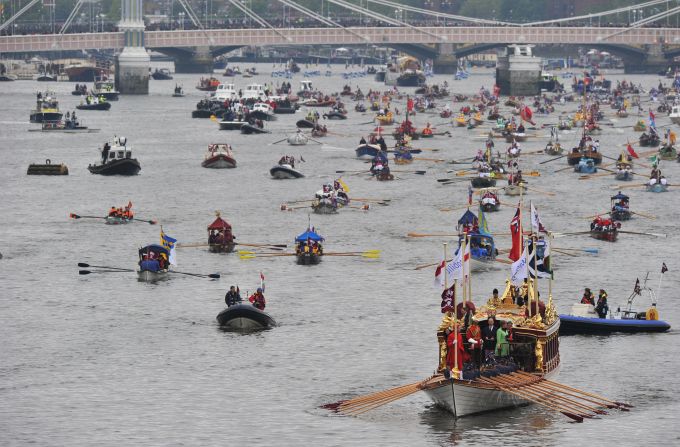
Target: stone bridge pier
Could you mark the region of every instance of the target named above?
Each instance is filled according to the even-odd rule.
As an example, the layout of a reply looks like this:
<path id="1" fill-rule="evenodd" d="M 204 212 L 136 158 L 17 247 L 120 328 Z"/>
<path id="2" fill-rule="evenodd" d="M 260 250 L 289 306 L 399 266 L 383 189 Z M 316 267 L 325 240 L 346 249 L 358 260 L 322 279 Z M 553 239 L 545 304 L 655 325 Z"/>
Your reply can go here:
<path id="1" fill-rule="evenodd" d="M 125 33 L 125 46 L 116 59 L 116 67 L 115 80 L 116 88 L 123 94 L 148 94 L 149 78 L 150 58 L 144 47 L 144 31 L 145 27 L 142 14 L 142 0 L 122 0 L 121 21 L 118 28 Z"/>
<path id="2" fill-rule="evenodd" d="M 451 43 L 441 43 L 436 45 L 437 55 L 434 59 L 433 70 L 435 74 L 456 74 L 458 67 L 457 58 L 455 53 L 456 45 Z"/>
<path id="3" fill-rule="evenodd" d="M 213 69 L 214 58 L 212 53 L 210 47 L 206 46 L 197 47 L 174 51 L 164 51 L 175 59 L 175 73 L 212 73 Z"/>

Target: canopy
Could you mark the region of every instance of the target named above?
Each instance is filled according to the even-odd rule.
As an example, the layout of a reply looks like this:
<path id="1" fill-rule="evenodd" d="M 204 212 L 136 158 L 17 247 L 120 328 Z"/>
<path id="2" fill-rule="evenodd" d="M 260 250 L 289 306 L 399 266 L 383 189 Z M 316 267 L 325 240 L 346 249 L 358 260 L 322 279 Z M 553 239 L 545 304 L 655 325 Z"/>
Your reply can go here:
<path id="1" fill-rule="evenodd" d="M 208 230 L 231 230 L 231 225 L 229 224 L 218 216 L 213 223 L 208 226 Z"/>
<path id="2" fill-rule="evenodd" d="M 619 192 L 618 194 L 611 197 L 611 200 L 629 200 L 629 197 Z"/>
<path id="3" fill-rule="evenodd" d="M 307 231 L 297 236 L 295 240 L 297 242 L 304 242 L 308 240 L 317 241 L 317 242 L 325 240 L 324 239 L 324 238 L 314 231 L 310 229 L 307 230 Z"/>
<path id="4" fill-rule="evenodd" d="M 165 256 L 169 256 L 169 250 L 164 247 L 160 245 L 156 244 L 151 244 L 146 246 L 139 249 L 139 254 L 147 253 L 145 252 L 150 251 L 158 253 L 163 253 L 167 255 Z"/>
<path id="5" fill-rule="evenodd" d="M 468 209 L 464 214 L 458 221 L 458 226 L 465 225 L 478 225 L 478 220 L 477 216 Z"/>

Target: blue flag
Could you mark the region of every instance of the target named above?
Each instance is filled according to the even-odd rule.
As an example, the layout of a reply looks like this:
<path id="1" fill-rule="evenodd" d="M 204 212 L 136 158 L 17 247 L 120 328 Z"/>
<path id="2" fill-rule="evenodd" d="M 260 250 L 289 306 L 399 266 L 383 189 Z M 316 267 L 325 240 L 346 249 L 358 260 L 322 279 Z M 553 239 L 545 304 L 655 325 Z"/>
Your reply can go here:
<path id="1" fill-rule="evenodd" d="M 168 260 L 171 265 L 176 265 L 175 245 L 177 242 L 177 240 L 169 236 L 163 232 L 162 227 L 161 230 L 160 237 L 161 241 L 161 245 L 169 251 L 169 258 Z"/>

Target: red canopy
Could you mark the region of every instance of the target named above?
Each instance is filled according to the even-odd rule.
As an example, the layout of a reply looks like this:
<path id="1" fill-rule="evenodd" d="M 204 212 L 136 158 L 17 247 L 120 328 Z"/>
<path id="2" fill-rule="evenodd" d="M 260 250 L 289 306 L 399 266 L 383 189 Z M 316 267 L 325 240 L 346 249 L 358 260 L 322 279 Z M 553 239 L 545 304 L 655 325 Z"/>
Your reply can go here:
<path id="1" fill-rule="evenodd" d="M 218 216 L 213 223 L 208 226 L 208 230 L 231 230 L 231 225 L 229 224 L 224 220 L 220 217 Z"/>

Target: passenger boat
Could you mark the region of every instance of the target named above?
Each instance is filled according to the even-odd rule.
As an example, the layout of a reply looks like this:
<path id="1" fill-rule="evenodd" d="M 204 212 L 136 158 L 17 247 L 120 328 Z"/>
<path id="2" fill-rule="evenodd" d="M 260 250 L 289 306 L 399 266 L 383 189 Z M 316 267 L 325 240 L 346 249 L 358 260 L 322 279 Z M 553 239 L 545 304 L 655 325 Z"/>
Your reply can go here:
<path id="1" fill-rule="evenodd" d="M 397 78 L 396 81 L 397 86 L 404 87 L 416 87 L 424 85 L 426 81 L 426 78 L 423 72 L 420 70 L 403 69 Z"/>
<path id="2" fill-rule="evenodd" d="M 381 152 L 381 147 L 377 144 L 371 144 L 365 143 L 367 144 L 360 144 L 355 150 L 357 158 L 365 160 L 371 160 L 375 157 Z"/>
<path id="3" fill-rule="evenodd" d="M 597 168 L 593 159 L 584 157 L 582 157 L 578 164 L 574 166 L 574 171 L 579 173 L 586 174 L 591 174 L 597 172 Z"/>
<path id="4" fill-rule="evenodd" d="M 293 114 L 297 112 L 298 106 L 294 104 L 289 100 L 278 100 L 274 109 L 274 114 Z"/>
<path id="5" fill-rule="evenodd" d="M 155 80 L 172 80 L 173 78 L 170 72 L 167 68 L 162 68 L 160 69 L 156 69 L 152 72 L 150 76 Z"/>
<path id="6" fill-rule="evenodd" d="M 573 304 L 569 315 L 563 314 L 559 316 L 561 321 L 560 335 L 579 335 L 590 334 L 605 335 L 613 333 L 632 333 L 665 332 L 671 328 L 670 324 L 659 319 L 659 314 L 656 307 L 657 297 L 653 290 L 647 287 L 648 274 L 640 291 L 640 296 L 642 291 L 646 291 L 652 304 L 645 311 L 639 312 L 632 309 L 633 302 L 638 293 L 634 291 L 627 301 L 627 307 L 624 311 L 619 307 L 615 312 L 609 308 L 604 310 L 607 318 L 601 318 L 592 304 L 583 304 L 579 303 Z"/>
<path id="7" fill-rule="evenodd" d="M 602 160 L 602 154 L 596 151 L 589 149 L 585 150 L 577 148 L 574 148 L 567 156 L 568 165 L 578 165 L 581 159 L 585 157 L 592 159 L 595 165 L 601 164 Z"/>
<path id="8" fill-rule="evenodd" d="M 618 235 L 618 228 L 620 227 L 620 223 L 615 222 L 611 219 L 598 216 L 591 222 L 590 229 L 590 236 L 596 239 L 611 242 L 616 242 Z"/>
<path id="9" fill-rule="evenodd" d="M 453 331 L 455 317 L 453 312 L 447 312 L 444 316 L 437 332 L 439 347 L 439 362 L 436 375 L 420 383 L 420 387 L 436 405 L 460 417 L 531 404 L 533 391 L 527 394 L 521 392 L 513 393 L 504 391 L 493 378 L 509 374 L 515 376 L 517 390 L 536 380 L 552 379 L 558 375 L 560 366 L 559 339 L 560 320 L 553 305 L 551 295 L 544 312 L 535 312 L 527 318 L 525 314 L 527 307 L 514 304 L 511 289 L 511 284 L 508 280 L 502 298 L 496 301 L 492 298 L 475 312 L 473 318 L 482 329 L 487 325 L 487 315 L 494 313 L 497 321 L 512 323 L 513 341 L 508 345 L 509 356 L 505 363 L 500 362 L 478 369 L 474 367 L 451 373 L 447 368 L 447 331 Z M 529 280 L 529 293 L 534 294 L 534 280 Z"/>
<path id="10" fill-rule="evenodd" d="M 208 78 L 201 78 L 195 89 L 202 91 L 208 91 L 215 92 L 221 81 L 213 77 Z"/>
<path id="11" fill-rule="evenodd" d="M 155 282 L 168 279 L 169 274 L 168 265 L 168 261 L 170 254 L 169 250 L 160 245 L 155 244 L 151 244 L 139 249 L 139 257 L 137 273 L 139 281 L 150 282 Z"/>
<path id="12" fill-rule="evenodd" d="M 235 238 L 233 234 L 231 225 L 220 217 L 220 213 L 216 211 L 216 219 L 207 227 L 208 237 L 209 251 L 213 253 L 230 253 L 234 250 L 236 243 L 234 242 Z"/>
<path id="13" fill-rule="evenodd" d="M 118 101 L 120 92 L 116 91 L 114 82 L 106 78 L 95 79 L 94 87 L 92 90 L 92 94 L 94 97 L 101 98 L 103 97 L 106 101 Z"/>
<path id="14" fill-rule="evenodd" d="M 612 220 L 617 221 L 625 221 L 631 219 L 632 214 L 629 208 L 629 197 L 619 192 L 619 193 L 611 197 L 611 209 L 610 213 Z"/>
<path id="15" fill-rule="evenodd" d="M 30 132 L 40 131 L 41 132 L 52 132 L 75 133 L 92 133 L 99 132 L 99 129 L 90 129 L 86 126 L 82 126 L 78 119 L 75 119 L 67 117 L 64 121 L 60 120 L 55 122 L 43 122 L 40 129 L 29 129 Z"/>
<path id="16" fill-rule="evenodd" d="M 320 263 L 323 255 L 323 248 L 322 243 L 325 239 L 312 228 L 308 228 L 305 232 L 299 235 L 295 238 L 296 250 L 296 262 L 300 265 L 315 265 Z"/>
<path id="17" fill-rule="evenodd" d="M 303 178 L 304 174 L 294 168 L 294 167 L 290 162 L 286 162 L 285 156 L 279 163 L 270 169 L 270 175 L 275 179 L 292 179 Z"/>
<path id="18" fill-rule="evenodd" d="M 250 117 L 264 121 L 273 121 L 277 119 L 273 109 L 270 105 L 266 103 L 258 102 L 252 106 L 250 113 Z"/>
<path id="19" fill-rule="evenodd" d="M 298 129 L 298 130 L 299 131 L 294 134 L 289 135 L 286 140 L 288 144 L 295 146 L 299 146 L 308 144 L 309 138 L 302 131 Z"/>
<path id="20" fill-rule="evenodd" d="M 90 82 L 98 77 L 107 76 L 111 74 L 111 70 L 107 68 L 98 65 L 98 63 L 94 61 L 89 60 L 87 61 L 79 61 L 69 66 L 65 67 L 65 73 L 67 74 L 69 82 Z"/>
<path id="21" fill-rule="evenodd" d="M 101 110 L 105 111 L 110 110 L 111 106 L 111 105 L 108 101 L 104 101 L 102 102 L 101 100 L 95 103 L 82 103 L 77 105 L 76 108 L 80 110 Z"/>
<path id="22" fill-rule="evenodd" d="M 208 147 L 204 157 L 204 160 L 201 165 L 205 168 L 212 168 L 216 169 L 229 168 L 236 168 L 237 164 L 230 147 L 228 144 L 210 144 Z"/>
<path id="23" fill-rule="evenodd" d="M 268 131 L 263 128 L 247 123 L 245 123 L 241 125 L 240 129 L 241 133 L 246 134 L 256 134 L 271 133 Z"/>
<path id="24" fill-rule="evenodd" d="M 92 174 L 111 175 L 121 175 L 126 176 L 137 175 L 141 169 L 141 166 L 137 159 L 132 158 L 132 151 L 130 147 L 126 146 L 126 137 L 117 137 L 107 149 L 108 144 L 101 150 L 102 154 L 102 162 L 99 164 L 89 164 L 88 169 Z"/>
<path id="25" fill-rule="evenodd" d="M 267 313 L 258 309 L 254 305 L 242 303 L 228 307 L 218 314 L 216 318 L 218 323 L 222 328 L 245 331 L 265 329 L 273 327 L 277 325 L 274 319 Z"/>
<path id="26" fill-rule="evenodd" d="M 263 85 L 254 83 L 246 86 L 245 90 L 243 90 L 242 99 L 246 101 L 262 102 L 267 100 L 267 95 L 265 89 Z"/>
<path id="27" fill-rule="evenodd" d="M 675 147 L 671 145 L 666 144 L 660 148 L 659 151 L 659 157 L 663 160 L 674 160 L 676 159 L 678 155 L 677 151 Z"/>
<path id="28" fill-rule="evenodd" d="M 59 111 L 58 102 L 53 93 L 47 92 L 39 92 L 37 98 L 36 109 L 31 111 L 29 119 L 31 123 L 56 122 L 62 120 L 63 114 Z"/>
<path id="29" fill-rule="evenodd" d="M 229 100 L 230 101 L 237 101 L 239 98 L 238 93 L 233 83 L 220 83 L 215 91 L 215 92 L 210 96 L 216 100 L 223 101 Z"/>

